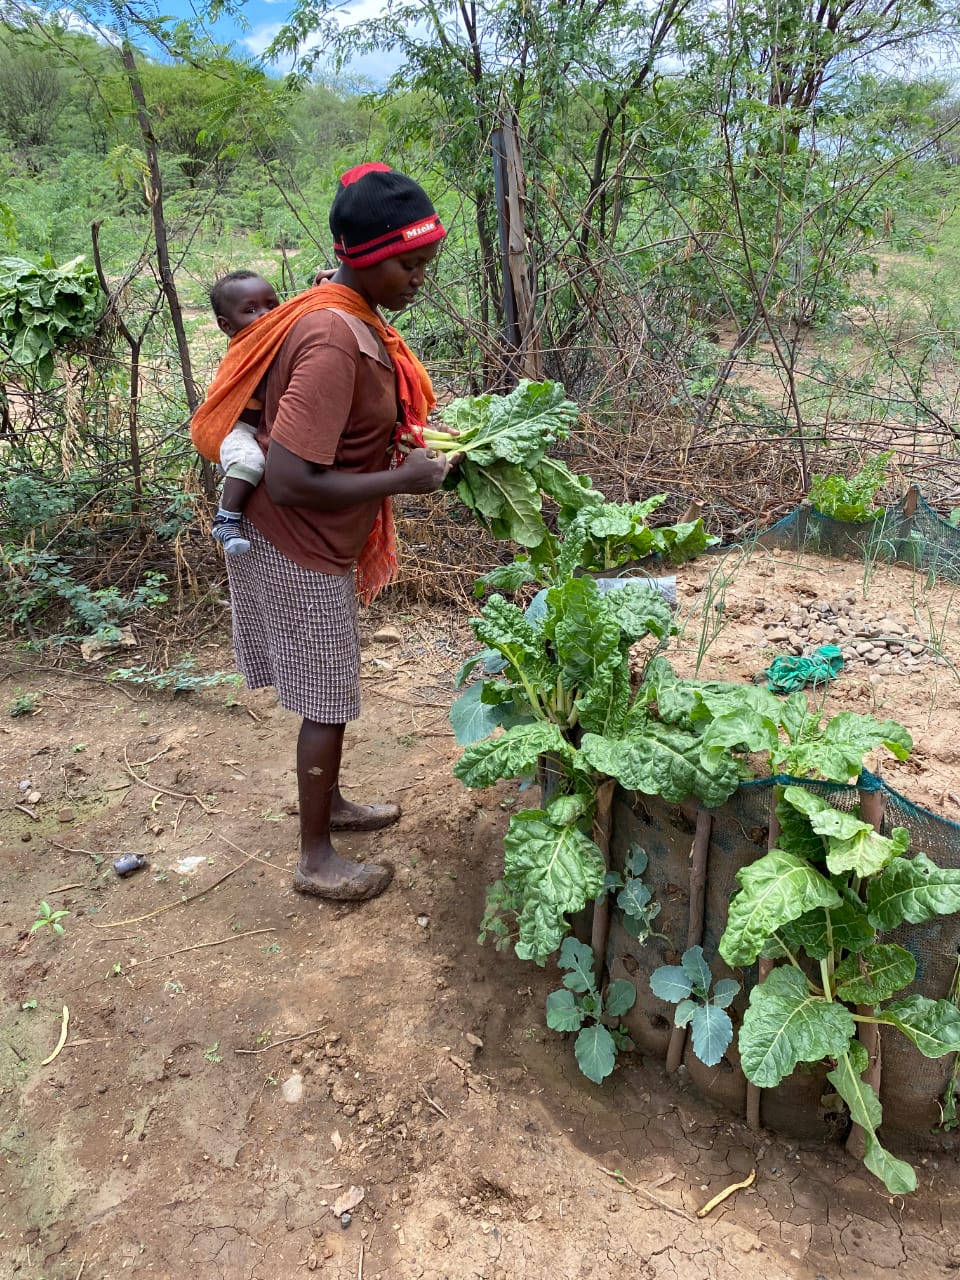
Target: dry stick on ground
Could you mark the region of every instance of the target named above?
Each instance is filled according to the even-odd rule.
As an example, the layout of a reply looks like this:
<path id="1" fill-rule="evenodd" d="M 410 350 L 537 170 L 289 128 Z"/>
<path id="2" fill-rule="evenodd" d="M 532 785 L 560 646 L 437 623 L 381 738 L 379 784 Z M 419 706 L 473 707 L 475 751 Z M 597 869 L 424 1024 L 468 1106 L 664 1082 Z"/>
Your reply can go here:
<path id="1" fill-rule="evenodd" d="M 138 967 L 175 956 L 189 951 L 217 946 L 246 937 L 277 931 L 275 927 L 270 927 L 233 934 L 216 940 L 194 944 L 150 957 L 142 961 L 132 960 L 131 967 Z"/>
<path id="2" fill-rule="evenodd" d="M 281 1045 L 298 1041 L 320 1034 L 324 1028 L 322 1026 L 310 1031 L 296 1035 L 282 1038 L 262 1047 L 251 1049 L 235 1048 L 234 1052 L 238 1054 L 254 1055 L 267 1052 Z"/>
<path id="3" fill-rule="evenodd" d="M 422 1082 L 419 1087 L 422 1094 L 429 1106 L 446 1119 L 450 1121 L 450 1116 L 438 1102 L 430 1096 Z"/>
<path id="4" fill-rule="evenodd" d="M 261 864 L 283 874 L 287 874 L 288 868 L 276 864 L 252 854 L 248 853 L 223 834 L 217 831 L 218 837 L 235 850 L 243 854 L 245 858 L 256 861 Z"/>
<path id="5" fill-rule="evenodd" d="M 157 916 L 171 910 L 184 906 L 204 896 L 240 870 L 253 858 L 251 854 L 246 859 L 203 889 L 176 902 L 167 904 L 155 910 L 140 916 L 102 924 L 91 922 L 93 928 L 102 930 L 139 923 Z"/>
<path id="6" fill-rule="evenodd" d="M 655 1195 L 646 1188 L 627 1179 L 620 1171 L 598 1166 L 601 1172 L 613 1178 L 619 1183 L 631 1191 L 647 1200 L 652 1204 L 661 1209 L 691 1221 L 692 1216 L 686 1210 L 675 1206 Z"/>
<path id="7" fill-rule="evenodd" d="M 206 815 L 213 815 L 223 811 L 207 806 L 197 793 L 182 793 L 168 789 L 152 783 L 136 774 L 128 759 L 126 745 L 123 749 L 123 761 L 128 772 L 135 781 L 159 794 L 165 795 L 182 800 L 194 800 Z"/>
<path id="8" fill-rule="evenodd" d="M 707 865 L 712 827 L 712 815 L 702 807 L 698 807 L 695 833 L 690 855 L 689 910 L 686 949 L 702 944 L 703 937 Z M 665 1067 L 668 1074 L 674 1074 L 681 1064 L 687 1037 L 687 1026 L 674 1025 L 668 1046 Z"/>

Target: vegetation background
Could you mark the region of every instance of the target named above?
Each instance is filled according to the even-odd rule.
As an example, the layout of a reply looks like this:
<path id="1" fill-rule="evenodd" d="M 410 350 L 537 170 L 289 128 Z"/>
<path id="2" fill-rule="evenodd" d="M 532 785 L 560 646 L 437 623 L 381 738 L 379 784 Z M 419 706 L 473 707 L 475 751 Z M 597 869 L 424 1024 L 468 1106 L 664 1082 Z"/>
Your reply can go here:
<path id="1" fill-rule="evenodd" d="M 262 64 L 212 40 L 206 25 L 227 13 L 242 22 L 244 5 L 211 0 L 190 23 L 164 18 L 148 0 L 58 6 L 3 0 L 0 95 L 0 587 L 11 626 L 33 641 L 116 640 L 128 620 L 173 599 L 189 623 L 221 598 L 222 569 L 206 533 L 215 478 L 192 453 L 186 424 L 223 349 L 205 300 L 208 285 L 225 270 L 254 265 L 287 294 L 303 289 L 331 256 L 326 216 L 340 171 L 363 160 L 384 159 L 420 178 L 451 229 L 425 303 L 401 319 L 445 396 L 507 387 L 523 372 L 560 380 L 584 412 L 567 458 L 615 501 L 669 491 L 668 520 L 695 498 L 706 505 L 713 532 L 732 537 L 791 508 L 818 470 L 851 474 L 870 452 L 894 450 L 893 485 L 912 478 L 945 513 L 959 501 L 956 449 L 960 301 L 955 7 L 940 0 L 737 0 L 722 8 L 702 0 L 385 3 L 382 15 L 355 21 L 326 0 L 291 4 Z M 454 599 L 497 554 L 439 498 L 428 521 L 408 514 L 404 591 Z M 352 56 L 388 51 L 398 70 L 376 89 L 350 80 Z M 497 174 L 507 174 L 513 220 L 502 243 Z"/>

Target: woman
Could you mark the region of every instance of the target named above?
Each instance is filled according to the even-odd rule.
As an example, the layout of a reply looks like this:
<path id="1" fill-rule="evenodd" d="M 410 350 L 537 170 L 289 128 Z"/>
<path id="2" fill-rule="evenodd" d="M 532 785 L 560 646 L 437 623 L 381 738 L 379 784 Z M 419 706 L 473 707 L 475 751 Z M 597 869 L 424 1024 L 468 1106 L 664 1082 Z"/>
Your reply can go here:
<path id="1" fill-rule="evenodd" d="M 267 366 L 260 441 L 266 452 L 266 474 L 247 505 L 242 534 L 251 542 L 251 553 L 228 562 L 237 664 L 250 688 L 274 685 L 280 704 L 302 716 L 297 752 L 301 854 L 293 884 L 298 891 L 336 900 L 364 900 L 381 894 L 393 878 L 390 864 L 361 864 L 342 858 L 332 846 L 332 830 L 377 830 L 398 820 L 397 804 L 354 805 L 341 795 L 339 777 L 345 723 L 359 716 L 359 646 L 353 566 L 358 563 L 358 586 L 366 600 L 396 574 L 389 498 L 395 494 L 429 493 L 439 488 L 454 461 L 416 447 L 396 466 L 399 426 L 422 425 L 434 402 L 427 374 L 377 310 L 398 311 L 412 304 L 446 233 L 427 195 L 413 180 L 383 165 L 362 165 L 344 175 L 329 216 L 339 267 L 333 278 L 269 313 L 234 340 L 238 347 L 250 333 L 253 345 L 236 352 L 232 400 L 249 396 Z M 217 383 L 194 423 L 194 435 L 217 391 Z M 218 411 L 225 420 L 234 411 L 224 394 Z"/>

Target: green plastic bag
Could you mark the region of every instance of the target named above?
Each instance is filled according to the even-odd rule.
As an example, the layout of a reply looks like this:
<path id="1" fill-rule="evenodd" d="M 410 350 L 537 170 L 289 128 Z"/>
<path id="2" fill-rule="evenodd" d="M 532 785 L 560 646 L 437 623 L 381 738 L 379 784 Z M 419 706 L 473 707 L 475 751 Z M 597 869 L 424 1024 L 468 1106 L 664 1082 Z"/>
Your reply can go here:
<path id="1" fill-rule="evenodd" d="M 809 657 L 791 656 L 778 656 L 765 671 L 768 689 L 776 693 L 787 694 L 810 685 L 820 684 L 836 678 L 844 667 L 844 661 L 840 648 L 835 645 L 822 645 Z"/>

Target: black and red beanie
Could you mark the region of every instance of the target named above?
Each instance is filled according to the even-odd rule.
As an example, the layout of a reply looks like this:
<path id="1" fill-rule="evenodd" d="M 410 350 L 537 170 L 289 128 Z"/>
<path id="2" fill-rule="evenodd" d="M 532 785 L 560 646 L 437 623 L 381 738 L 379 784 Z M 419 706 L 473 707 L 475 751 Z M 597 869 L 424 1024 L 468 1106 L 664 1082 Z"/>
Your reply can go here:
<path id="1" fill-rule="evenodd" d="M 427 194 L 414 180 L 384 164 L 368 162 L 344 173 L 330 212 L 329 223 L 334 239 L 334 250 L 339 260 L 355 268 L 362 269 L 421 245 L 426 245 L 444 239 L 446 232 Z"/>

